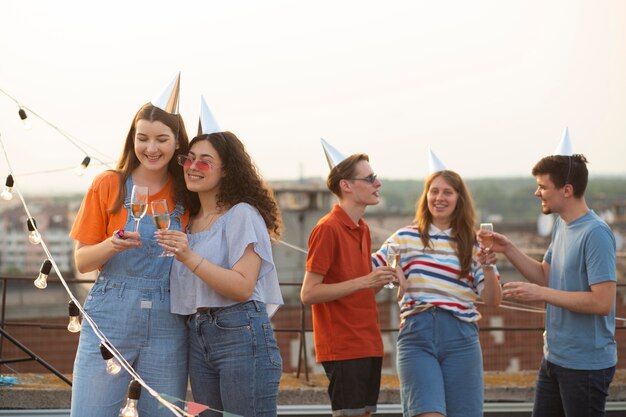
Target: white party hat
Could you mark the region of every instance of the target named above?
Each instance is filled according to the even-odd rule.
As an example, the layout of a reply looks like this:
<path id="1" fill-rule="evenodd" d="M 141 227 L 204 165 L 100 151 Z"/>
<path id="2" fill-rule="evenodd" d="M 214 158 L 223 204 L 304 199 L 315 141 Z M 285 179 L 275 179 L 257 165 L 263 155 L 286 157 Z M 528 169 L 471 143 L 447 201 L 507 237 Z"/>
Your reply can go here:
<path id="1" fill-rule="evenodd" d="M 573 148 L 569 134 L 569 131 L 567 127 L 565 127 L 562 137 L 558 145 L 553 154 L 553 155 L 570 156 L 574 154 Z"/>
<path id="2" fill-rule="evenodd" d="M 337 165 L 347 158 L 339 151 L 328 143 L 321 137 L 321 141 L 324 152 L 330 169 L 334 168 Z"/>
<path id="3" fill-rule="evenodd" d="M 179 114 L 179 105 L 180 83 L 180 71 L 172 81 L 162 93 L 150 102 L 155 106 L 169 113 L 174 114 Z"/>
<path id="4" fill-rule="evenodd" d="M 198 135 L 215 133 L 222 131 L 211 111 L 203 96 L 201 96 L 200 112 L 198 130 Z"/>
<path id="5" fill-rule="evenodd" d="M 433 149 L 429 149 L 428 168 L 428 174 L 430 175 L 436 172 L 442 171 L 447 169 L 446 165 L 442 162 L 432 150 Z"/>

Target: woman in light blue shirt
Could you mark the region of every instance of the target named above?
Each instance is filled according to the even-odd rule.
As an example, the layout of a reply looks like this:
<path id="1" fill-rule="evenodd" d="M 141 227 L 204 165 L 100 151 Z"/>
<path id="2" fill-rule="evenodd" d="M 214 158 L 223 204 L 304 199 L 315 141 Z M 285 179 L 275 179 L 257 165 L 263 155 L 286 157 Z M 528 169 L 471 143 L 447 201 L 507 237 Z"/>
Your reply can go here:
<path id="1" fill-rule="evenodd" d="M 269 319 L 283 301 L 272 256 L 270 236 L 278 239 L 281 225 L 280 213 L 272 192 L 263 181 L 240 140 L 229 131 L 199 135 L 191 141 L 189 155 L 180 155 L 179 162 L 184 168 L 186 185 L 196 203 L 190 210 L 192 216 L 186 233 L 167 230 L 156 232 L 161 246 L 176 255 L 171 274 L 171 308 L 173 313 L 189 315 L 190 341 L 189 369 L 194 401 L 209 406 L 213 409 L 246 416 L 276 416 L 278 387 L 282 369 L 282 361 Z"/>

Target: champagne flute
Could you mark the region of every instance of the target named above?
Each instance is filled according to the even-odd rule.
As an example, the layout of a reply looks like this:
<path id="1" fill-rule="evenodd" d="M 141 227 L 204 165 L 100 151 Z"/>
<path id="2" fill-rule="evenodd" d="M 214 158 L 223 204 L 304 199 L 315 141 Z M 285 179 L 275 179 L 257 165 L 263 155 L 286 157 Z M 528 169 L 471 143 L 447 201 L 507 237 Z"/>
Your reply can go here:
<path id="1" fill-rule="evenodd" d="M 170 222 L 170 215 L 166 199 L 160 199 L 151 202 L 152 216 L 157 229 L 160 230 L 165 230 L 169 228 Z M 161 257 L 168 256 L 175 256 L 174 252 L 163 250 L 159 256 Z"/>
<path id="2" fill-rule="evenodd" d="M 147 210 L 148 196 L 148 187 L 143 186 L 133 185 L 130 202 L 130 207 L 131 215 L 135 221 L 135 232 L 137 232 L 140 219 L 144 216 Z"/>
<path id="3" fill-rule="evenodd" d="M 480 223 L 480 229 L 481 247 L 487 252 L 491 251 L 493 244 L 493 223 Z M 492 267 L 492 264 L 485 264 L 484 266 L 488 267 Z"/>
<path id="4" fill-rule="evenodd" d="M 391 242 L 386 242 L 386 260 L 387 266 L 395 269 L 399 264 L 400 258 L 399 248 L 399 244 Z M 393 282 L 390 282 L 386 284 L 385 283 L 384 287 L 390 289 L 394 288 Z"/>

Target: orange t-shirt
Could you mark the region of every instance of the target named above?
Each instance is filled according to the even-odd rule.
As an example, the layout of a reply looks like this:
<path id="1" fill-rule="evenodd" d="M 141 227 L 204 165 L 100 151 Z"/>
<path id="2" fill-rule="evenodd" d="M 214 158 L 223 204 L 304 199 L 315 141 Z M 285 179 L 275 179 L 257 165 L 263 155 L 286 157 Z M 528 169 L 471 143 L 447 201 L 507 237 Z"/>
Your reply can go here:
<path id="1" fill-rule="evenodd" d="M 89 245 L 100 243 L 112 235 L 114 231 L 124 228 L 128 217 L 128 210 L 123 206 L 115 213 L 110 212 L 120 192 L 119 175 L 116 171 L 106 171 L 97 175 L 85 196 L 76 217 L 70 233 L 72 238 L 84 244 Z M 171 177 L 164 187 L 157 193 L 149 196 L 149 201 L 166 198 L 171 211 L 175 206 L 173 195 L 173 184 Z M 186 210 L 181 218 L 184 231 L 190 214 Z M 147 213 L 151 213 L 151 208 L 149 204 Z"/>
<path id="2" fill-rule="evenodd" d="M 312 304 L 312 312 L 316 358 L 317 362 L 353 359 L 368 357 L 382 357 L 384 353 L 374 289 L 364 289 L 330 302 Z M 327 284 L 342 282 L 369 274 L 372 270 L 371 257 L 371 238 L 367 224 L 361 218 L 357 226 L 339 205 L 335 205 L 330 213 L 321 218 L 309 236 L 309 249 L 306 266 L 307 271 L 324 275 L 323 282 Z"/>

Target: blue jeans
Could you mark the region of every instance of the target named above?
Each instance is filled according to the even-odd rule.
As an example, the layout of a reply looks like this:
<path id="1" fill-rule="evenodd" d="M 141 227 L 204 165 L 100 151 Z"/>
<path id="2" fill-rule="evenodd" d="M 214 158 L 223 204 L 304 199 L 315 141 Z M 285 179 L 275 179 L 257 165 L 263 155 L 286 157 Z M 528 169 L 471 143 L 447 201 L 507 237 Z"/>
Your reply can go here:
<path id="1" fill-rule="evenodd" d="M 404 417 L 410 417 L 428 412 L 437 412 L 449 417 L 483 417 L 483 379 L 482 356 L 476 323 L 470 323 L 459 320 L 450 312 L 437 308 L 432 308 L 408 317 L 399 332 L 397 344 L 397 364 L 403 413 Z"/>
<path id="2" fill-rule="evenodd" d="M 262 302 L 251 301 L 220 308 L 203 309 L 190 317 L 190 346 L 189 367 L 191 385 L 194 401 L 209 406 L 213 409 L 237 414 L 245 417 L 260 416 L 276 416 L 279 381 L 282 373 L 282 360 L 265 306 Z M 222 416 L 222 414 L 209 411 L 202 412 L 201 416 Z"/>
<path id="3" fill-rule="evenodd" d="M 597 370 L 578 370 L 565 368 L 551 363 L 544 358 L 541 364 L 536 383 L 535 402 L 532 417 L 605 417 L 605 406 L 609 387 L 615 372 L 615 367 Z"/>

